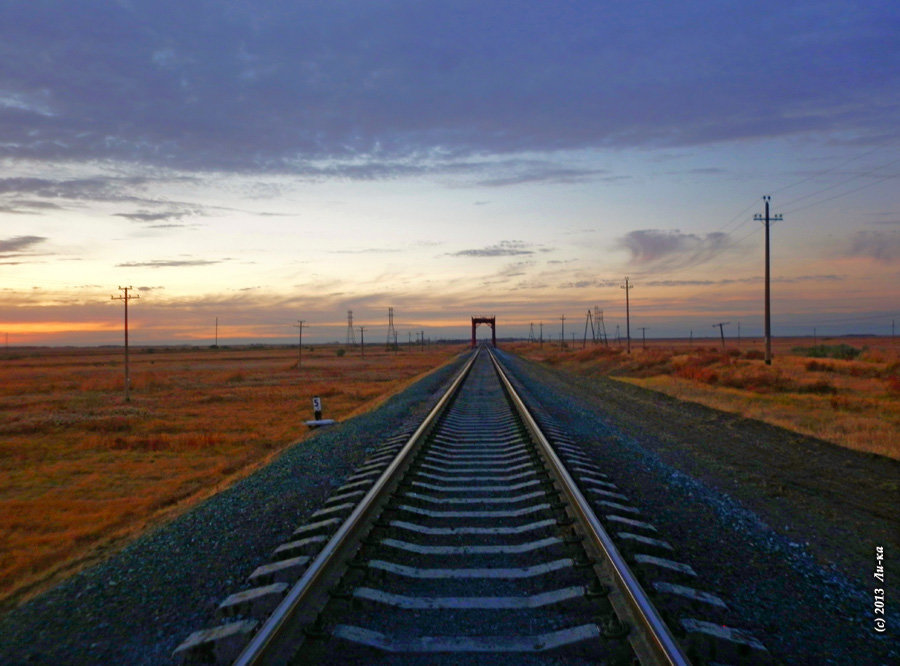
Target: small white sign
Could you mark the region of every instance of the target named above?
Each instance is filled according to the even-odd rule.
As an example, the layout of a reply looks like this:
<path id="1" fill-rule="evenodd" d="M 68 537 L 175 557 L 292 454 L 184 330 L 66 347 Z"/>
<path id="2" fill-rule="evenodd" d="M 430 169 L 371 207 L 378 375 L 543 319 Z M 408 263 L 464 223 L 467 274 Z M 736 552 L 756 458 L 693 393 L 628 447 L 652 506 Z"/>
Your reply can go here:
<path id="1" fill-rule="evenodd" d="M 322 408 L 321 401 L 319 396 L 315 396 L 313 399 L 313 407 L 315 412 L 321 412 Z"/>

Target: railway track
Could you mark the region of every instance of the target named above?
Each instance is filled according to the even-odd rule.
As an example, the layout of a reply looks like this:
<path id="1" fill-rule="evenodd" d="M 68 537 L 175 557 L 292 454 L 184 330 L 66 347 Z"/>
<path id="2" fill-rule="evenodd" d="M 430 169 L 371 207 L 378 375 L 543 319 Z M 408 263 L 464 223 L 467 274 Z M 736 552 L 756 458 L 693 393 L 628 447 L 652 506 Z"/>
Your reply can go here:
<path id="1" fill-rule="evenodd" d="M 276 561 L 255 571 L 250 580 L 255 587 L 227 598 L 219 608 L 225 624 L 193 634 L 175 652 L 184 663 L 287 664 L 373 663 L 404 664 L 525 663 L 688 664 L 702 643 L 708 658 L 755 663 L 766 660 L 763 647 L 737 630 L 691 618 L 681 620 L 676 634 L 669 628 L 604 525 L 620 528 L 617 539 L 640 544 L 648 554 L 631 559 L 655 569 L 671 570 L 680 579 L 692 574 L 687 566 L 660 556 L 668 544 L 647 534 L 655 531 L 576 447 L 557 434 L 552 445 L 489 349 L 477 351 L 435 408 L 414 433 L 404 433 L 385 443 L 275 555 Z M 724 607 L 722 600 L 678 583 L 655 582 L 651 591 L 675 598 L 678 605 Z"/>

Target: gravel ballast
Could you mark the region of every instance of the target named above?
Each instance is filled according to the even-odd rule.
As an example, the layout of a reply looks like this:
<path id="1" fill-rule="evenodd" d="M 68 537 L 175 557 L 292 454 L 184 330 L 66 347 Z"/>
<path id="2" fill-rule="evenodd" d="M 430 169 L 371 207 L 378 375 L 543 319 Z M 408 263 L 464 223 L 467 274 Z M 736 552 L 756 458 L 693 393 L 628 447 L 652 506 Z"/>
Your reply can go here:
<path id="1" fill-rule="evenodd" d="M 706 588 L 722 597 L 744 620 L 743 627 L 763 641 L 777 660 L 792 664 L 898 664 L 896 601 L 888 597 L 888 632 L 880 636 L 873 630 L 874 547 L 881 544 L 889 555 L 900 551 L 896 497 L 866 503 L 866 488 L 894 488 L 900 471 L 897 461 L 846 450 L 783 430 L 603 378 L 582 378 L 502 353 L 503 361 L 558 424 L 590 454 L 698 573 Z M 163 527 L 145 535 L 102 564 L 82 572 L 0 619 L 0 664 L 170 664 L 172 651 L 191 631 L 208 626 L 217 603 L 240 588 L 249 572 L 268 561 L 272 550 L 311 515 L 367 455 L 403 423 L 422 418 L 440 391 L 462 364 L 462 358 L 423 379 L 376 410 L 329 429 L 289 448 L 275 462 Z"/>
<path id="2" fill-rule="evenodd" d="M 788 664 L 883 665 L 900 663 L 897 602 L 888 602 L 887 631 L 881 635 L 874 630 L 873 589 L 892 586 L 874 579 L 876 545 L 890 553 L 900 553 L 900 507 L 896 490 L 900 467 L 897 460 L 850 450 L 772 426 L 601 377 L 581 377 L 500 352 L 504 363 L 559 425 L 582 446 L 699 575 L 705 589 L 720 595 L 741 619 L 741 626 L 762 641 L 777 660 Z"/>

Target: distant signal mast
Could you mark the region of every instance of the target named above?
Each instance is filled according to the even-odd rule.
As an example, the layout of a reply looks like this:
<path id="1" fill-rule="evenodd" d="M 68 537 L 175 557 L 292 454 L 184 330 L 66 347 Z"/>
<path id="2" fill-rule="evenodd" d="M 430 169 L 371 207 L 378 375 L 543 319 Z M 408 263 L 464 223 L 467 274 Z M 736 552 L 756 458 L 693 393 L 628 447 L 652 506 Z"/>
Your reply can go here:
<path id="1" fill-rule="evenodd" d="M 387 334 L 386 349 L 391 350 L 398 350 L 397 331 L 394 325 L 394 308 L 389 306 L 388 313 L 389 322 Z"/>
<path id="2" fill-rule="evenodd" d="M 356 341 L 354 328 L 353 325 L 353 311 L 348 309 L 347 314 L 348 320 L 346 338 L 346 344 L 349 346 L 355 346 Z"/>

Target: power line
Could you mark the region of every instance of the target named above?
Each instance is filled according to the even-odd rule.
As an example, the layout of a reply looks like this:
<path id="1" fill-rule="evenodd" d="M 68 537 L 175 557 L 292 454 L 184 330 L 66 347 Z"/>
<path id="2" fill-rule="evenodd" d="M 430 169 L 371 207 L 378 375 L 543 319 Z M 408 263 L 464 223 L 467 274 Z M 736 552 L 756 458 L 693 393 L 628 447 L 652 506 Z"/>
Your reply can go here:
<path id="1" fill-rule="evenodd" d="M 852 162 L 892 146 L 895 142 L 891 142 L 886 145 L 878 146 L 870 150 L 847 159 L 840 163 L 822 171 L 817 172 L 795 182 L 781 187 L 773 192 L 774 195 L 792 188 L 818 177 L 822 176 L 842 167 Z"/>
<path id="2" fill-rule="evenodd" d="M 879 184 L 887 180 L 900 177 L 900 174 L 892 174 L 883 177 L 850 190 L 811 203 L 801 207 L 792 209 L 786 212 L 792 213 L 809 208 L 814 207 L 833 200 L 843 197 Z M 795 199 L 791 204 L 801 200 L 821 193 L 834 188 L 827 188 L 808 196 Z"/>

